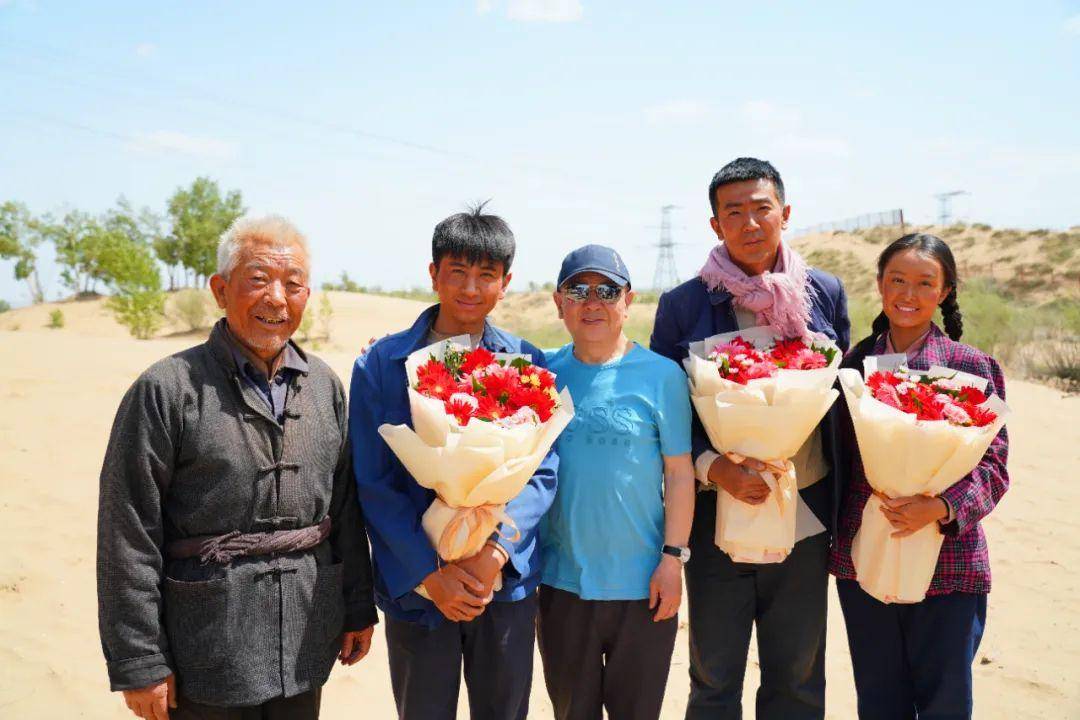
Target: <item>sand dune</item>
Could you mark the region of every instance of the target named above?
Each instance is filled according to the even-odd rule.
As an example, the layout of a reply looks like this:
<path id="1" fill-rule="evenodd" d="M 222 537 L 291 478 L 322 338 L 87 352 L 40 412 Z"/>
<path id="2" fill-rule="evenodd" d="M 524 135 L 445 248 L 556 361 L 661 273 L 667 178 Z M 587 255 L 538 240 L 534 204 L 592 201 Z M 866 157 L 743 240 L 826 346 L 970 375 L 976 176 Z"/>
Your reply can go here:
<path id="1" fill-rule="evenodd" d="M 199 341 L 197 336 L 166 337 L 142 342 L 131 339 L 93 304 L 64 304 L 68 328 L 46 331 L 47 307 L 17 311 L 0 317 L 0 484 L 0 719 L 130 718 L 118 695 L 109 693 L 97 636 L 94 573 L 97 478 L 106 438 L 120 397 L 137 374 L 154 360 Z M 1080 523 L 1073 509 L 1080 501 L 1075 477 L 1080 457 L 1080 400 L 1032 383 L 1011 381 L 1008 398 L 1016 414 L 1010 427 L 1012 490 L 987 523 L 995 574 L 987 630 L 976 668 L 976 718 L 1080 718 L 1080 605 L 1076 567 L 1080 560 Z M 346 381 L 356 349 L 369 337 L 405 326 L 424 304 L 368 296 L 335 297 L 334 332 L 322 355 Z M 384 641 L 380 631 L 371 656 L 353 669 L 336 669 L 324 695 L 324 717 L 393 717 Z M 830 611 L 828 660 L 828 717 L 855 717 L 850 665 L 841 616 L 833 596 Z M 688 690 L 686 628 L 681 629 L 663 713 L 665 718 L 682 717 Z M 552 717 L 537 662 L 530 717 Z M 752 650 L 744 703 L 746 717 L 752 717 L 757 671 Z"/>

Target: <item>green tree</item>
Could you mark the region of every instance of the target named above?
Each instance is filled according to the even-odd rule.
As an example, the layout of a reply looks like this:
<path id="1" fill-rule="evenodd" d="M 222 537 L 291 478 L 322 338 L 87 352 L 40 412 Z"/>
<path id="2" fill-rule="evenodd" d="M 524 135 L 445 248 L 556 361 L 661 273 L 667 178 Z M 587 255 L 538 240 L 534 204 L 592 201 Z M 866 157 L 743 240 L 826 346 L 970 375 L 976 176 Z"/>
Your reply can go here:
<path id="1" fill-rule="evenodd" d="M 145 217 L 148 211 L 137 214 L 122 197 L 116 207 L 103 215 L 96 223 L 96 230 L 90 243 L 92 254 L 92 271 L 104 280 L 112 294 L 107 304 L 121 324 L 125 325 L 134 336 L 140 339 L 150 338 L 163 322 L 166 296 L 161 287 L 161 278 L 152 247 L 152 227 L 148 227 Z"/>
<path id="2" fill-rule="evenodd" d="M 37 266 L 36 248 L 42 241 L 41 226 L 23 204 L 9 201 L 0 205 L 0 259 L 15 261 L 14 275 L 17 280 L 23 280 L 27 283 L 33 304 L 44 302 L 44 294 L 38 277 Z"/>
<path id="3" fill-rule="evenodd" d="M 240 191 L 230 191 L 223 197 L 217 183 L 207 177 L 198 177 L 188 189 L 180 188 L 168 200 L 168 212 L 172 222 L 172 233 L 154 246 L 158 256 L 167 266 L 173 266 L 178 262 L 192 275 L 196 286 L 202 286 L 208 277 L 216 271 L 216 255 L 218 240 L 225 231 L 244 211 Z"/>
<path id="4" fill-rule="evenodd" d="M 52 242 L 55 248 L 56 260 L 61 269 L 60 277 L 63 284 L 77 295 L 96 292 L 98 281 L 102 279 L 101 274 L 96 267 L 96 257 L 100 248 L 102 230 L 96 218 L 82 211 L 73 210 L 66 213 L 62 218 L 56 219 L 50 215 L 43 216 L 41 220 L 41 234 Z"/>

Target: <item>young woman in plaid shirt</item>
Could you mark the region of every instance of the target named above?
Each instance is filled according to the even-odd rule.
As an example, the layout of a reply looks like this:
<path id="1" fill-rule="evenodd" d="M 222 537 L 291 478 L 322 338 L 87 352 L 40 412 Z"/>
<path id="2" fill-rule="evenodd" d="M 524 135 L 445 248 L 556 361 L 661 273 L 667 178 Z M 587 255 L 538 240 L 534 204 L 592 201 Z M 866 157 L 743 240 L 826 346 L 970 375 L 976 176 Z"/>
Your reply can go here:
<path id="1" fill-rule="evenodd" d="M 866 480 L 849 417 L 844 444 L 851 474 L 830 561 L 846 623 L 861 718 L 887 719 L 971 718 L 972 708 L 972 664 L 985 627 L 986 606 L 991 578 L 987 542 L 979 521 L 991 512 L 1008 488 L 1007 460 L 1008 440 L 1003 427 L 977 468 L 936 497 L 918 496 L 889 500 L 883 511 L 899 535 L 908 535 L 931 523 L 938 523 L 945 538 L 926 599 L 916 604 L 883 604 L 863 591 L 857 583 L 850 550 L 871 490 Z M 841 366 L 861 369 L 866 356 L 904 352 L 914 371 L 941 365 L 988 379 L 987 392 L 1005 398 L 1004 378 L 999 364 L 989 355 L 961 342 L 962 318 L 957 300 L 957 271 L 952 252 L 942 240 L 929 234 L 910 234 L 895 241 L 884 250 L 878 259 L 878 284 L 883 310 L 874 321 L 872 334 L 853 347 Z M 942 310 L 944 332 L 931 320 L 938 307 Z"/>

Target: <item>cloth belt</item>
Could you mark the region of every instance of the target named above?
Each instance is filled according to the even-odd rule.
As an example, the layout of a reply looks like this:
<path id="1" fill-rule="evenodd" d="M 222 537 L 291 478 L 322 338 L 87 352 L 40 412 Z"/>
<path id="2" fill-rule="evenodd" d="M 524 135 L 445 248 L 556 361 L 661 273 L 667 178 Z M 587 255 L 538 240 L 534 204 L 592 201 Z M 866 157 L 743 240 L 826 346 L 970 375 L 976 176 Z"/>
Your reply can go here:
<path id="1" fill-rule="evenodd" d="M 183 559 L 198 557 L 202 564 L 215 563 L 226 564 L 238 557 L 296 552 L 316 547 L 330 535 L 331 519 L 327 515 L 319 524 L 297 529 L 247 533 L 236 531 L 216 536 L 195 536 L 169 542 L 166 546 L 166 554 L 169 559 Z"/>

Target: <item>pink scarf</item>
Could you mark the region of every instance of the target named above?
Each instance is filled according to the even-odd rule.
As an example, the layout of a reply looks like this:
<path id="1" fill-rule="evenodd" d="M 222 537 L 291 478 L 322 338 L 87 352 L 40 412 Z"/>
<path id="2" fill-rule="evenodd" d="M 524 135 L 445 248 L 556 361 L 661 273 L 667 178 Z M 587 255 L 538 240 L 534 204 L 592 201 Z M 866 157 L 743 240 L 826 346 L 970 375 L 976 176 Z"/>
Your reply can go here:
<path id="1" fill-rule="evenodd" d="M 811 334 L 807 327 L 810 317 L 810 296 L 813 291 L 808 282 L 808 266 L 800 254 L 781 241 L 774 270 L 750 277 L 734 263 L 723 242 L 713 248 L 699 275 L 710 291 L 722 286 L 731 293 L 736 304 L 755 313 L 758 324 L 770 326 L 786 338 L 804 338 Z"/>

